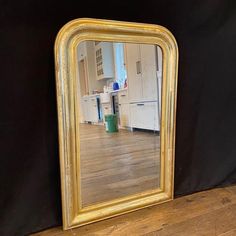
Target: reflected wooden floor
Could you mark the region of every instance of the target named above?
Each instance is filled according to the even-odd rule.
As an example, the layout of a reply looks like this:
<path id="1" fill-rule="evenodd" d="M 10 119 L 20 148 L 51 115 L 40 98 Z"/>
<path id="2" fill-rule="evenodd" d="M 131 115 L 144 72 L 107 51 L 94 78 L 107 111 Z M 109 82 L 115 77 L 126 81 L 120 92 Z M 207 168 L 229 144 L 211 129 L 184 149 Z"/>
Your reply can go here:
<path id="1" fill-rule="evenodd" d="M 137 131 L 131 132 L 127 130 L 120 130 L 116 133 L 107 133 L 104 126 L 87 124 L 80 124 L 80 139 L 81 159 L 81 177 L 82 181 L 81 185 L 82 193 L 82 205 L 85 206 L 118 198 L 133 194 L 139 193 L 148 190 L 159 188 L 160 147 L 160 137 L 152 132 Z"/>

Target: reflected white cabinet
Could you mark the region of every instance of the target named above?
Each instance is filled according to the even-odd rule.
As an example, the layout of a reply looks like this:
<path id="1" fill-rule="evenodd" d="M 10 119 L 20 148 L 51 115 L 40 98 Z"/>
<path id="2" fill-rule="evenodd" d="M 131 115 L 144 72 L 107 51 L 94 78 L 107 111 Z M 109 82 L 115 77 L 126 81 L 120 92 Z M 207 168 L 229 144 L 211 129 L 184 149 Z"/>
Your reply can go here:
<path id="1" fill-rule="evenodd" d="M 87 97 L 83 97 L 82 102 L 82 114 L 83 112 L 82 116 L 84 121 L 89 121 L 89 116 L 90 118 L 89 111 L 89 97 L 85 96 Z"/>
<path id="2" fill-rule="evenodd" d="M 95 58 L 96 72 L 97 80 L 105 79 L 109 79 L 114 78 L 115 72 L 114 73 L 114 68 L 113 43 L 107 42 L 95 42 Z"/>
<path id="3" fill-rule="evenodd" d="M 157 100 L 158 91 L 157 88 L 158 88 L 157 81 L 157 76 L 156 57 L 156 47 L 153 45 L 145 45 L 141 44 L 140 47 L 141 64 L 142 84 L 142 100 L 149 100 L 147 101 Z"/>
<path id="4" fill-rule="evenodd" d="M 127 73 L 129 93 L 129 98 L 130 102 L 149 101 L 157 100 L 157 83 L 156 52 L 156 48 L 154 45 L 134 44 L 125 44 L 126 53 Z"/>
<path id="5" fill-rule="evenodd" d="M 99 119 L 98 112 L 98 108 L 97 99 L 94 95 L 93 97 L 90 97 L 89 102 L 89 107 L 90 121 L 94 123 L 98 123 Z"/>
<path id="6" fill-rule="evenodd" d="M 129 114 L 130 116 L 129 111 L 129 104 L 120 104 L 120 111 L 119 109 L 120 115 L 120 126 L 123 127 L 130 127 Z"/>
<path id="7" fill-rule="evenodd" d="M 120 126 L 123 127 L 129 127 L 130 125 L 130 118 L 129 105 L 128 94 L 127 90 L 123 90 L 118 92 L 119 109 Z"/>
<path id="8" fill-rule="evenodd" d="M 125 44 L 126 60 L 127 77 L 129 94 L 129 100 L 132 102 L 140 100 L 142 96 L 142 79 L 140 69 L 140 48 L 138 44 Z"/>
<path id="9" fill-rule="evenodd" d="M 88 122 L 97 123 L 99 122 L 99 117 L 98 110 L 97 97 L 95 96 L 86 96 L 82 98 L 83 106 L 82 105 L 83 112 L 83 118 L 84 122 Z"/>
<path id="10" fill-rule="evenodd" d="M 136 103 L 130 104 L 130 116 L 132 123 L 132 128 L 136 128 L 152 130 L 159 131 L 160 129 L 159 125 L 158 108 L 158 103 L 156 102 L 145 102 L 141 103 Z"/>

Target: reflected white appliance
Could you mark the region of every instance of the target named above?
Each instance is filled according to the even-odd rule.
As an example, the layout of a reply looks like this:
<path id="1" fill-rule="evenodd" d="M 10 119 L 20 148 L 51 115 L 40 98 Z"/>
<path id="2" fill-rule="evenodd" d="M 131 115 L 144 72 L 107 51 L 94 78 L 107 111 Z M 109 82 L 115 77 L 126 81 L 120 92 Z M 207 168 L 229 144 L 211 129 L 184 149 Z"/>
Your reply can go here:
<path id="1" fill-rule="evenodd" d="M 111 92 L 101 93 L 100 96 L 100 101 L 102 109 L 103 118 L 103 122 L 105 119 L 105 115 L 112 114 L 116 114 L 118 117 L 119 120 L 119 107 L 118 96 L 117 91 L 109 91 Z"/>
<path id="2" fill-rule="evenodd" d="M 100 99 L 101 107 L 102 111 L 103 121 L 105 121 L 105 115 L 112 114 L 113 114 L 112 107 L 111 97 L 111 93 L 110 92 L 106 92 L 104 93 L 100 93 Z"/>
<path id="3" fill-rule="evenodd" d="M 97 95 L 91 95 L 83 96 L 82 103 L 83 114 L 83 118 L 84 122 L 99 123 L 101 120 L 101 113 L 100 100 L 100 96 L 96 94 Z"/>
<path id="4" fill-rule="evenodd" d="M 156 58 L 157 54 L 155 45 L 133 44 L 126 44 L 127 71 L 128 83 L 128 87 L 130 110 L 130 124 L 131 128 L 136 128 L 160 131 L 160 126 L 158 94 L 157 67 L 157 62 Z"/>

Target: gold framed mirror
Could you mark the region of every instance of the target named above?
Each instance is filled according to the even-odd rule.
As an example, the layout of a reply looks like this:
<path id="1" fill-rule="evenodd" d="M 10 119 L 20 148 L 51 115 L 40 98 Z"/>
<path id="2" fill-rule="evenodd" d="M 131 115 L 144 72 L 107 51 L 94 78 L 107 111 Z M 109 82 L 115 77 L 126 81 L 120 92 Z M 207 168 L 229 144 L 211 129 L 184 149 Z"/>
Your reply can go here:
<path id="1" fill-rule="evenodd" d="M 178 53 L 177 45 L 173 36 L 166 28 L 157 25 L 82 18 L 74 20 L 66 24 L 58 33 L 55 44 L 55 61 L 58 115 L 61 180 L 63 219 L 63 228 L 68 229 L 122 214 L 153 205 L 165 202 L 173 199 L 174 171 L 175 133 Z"/>

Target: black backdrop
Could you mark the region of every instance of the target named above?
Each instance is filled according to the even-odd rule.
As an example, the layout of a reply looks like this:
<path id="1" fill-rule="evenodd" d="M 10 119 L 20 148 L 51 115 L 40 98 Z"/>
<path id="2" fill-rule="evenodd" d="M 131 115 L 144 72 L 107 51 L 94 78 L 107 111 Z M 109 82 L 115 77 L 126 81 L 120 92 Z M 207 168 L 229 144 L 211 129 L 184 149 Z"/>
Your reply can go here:
<path id="1" fill-rule="evenodd" d="M 66 1 L 60 2 L 56 0 L 41 1 L 37 0 L 7 1 L 1 0 L 0 13 L 0 65 L 0 155 L 1 159 L 0 170 L 0 235 L 23 235 L 61 224 L 60 187 L 58 154 L 56 101 L 54 71 L 53 44 L 57 33 L 64 24 L 73 19 L 83 17 L 89 17 L 160 24 L 171 30 L 176 37 L 180 52 L 179 69 L 175 180 L 175 195 L 178 196 L 218 186 L 228 185 L 236 182 L 236 31 L 236 0 L 207 0 L 203 1 L 189 0 L 174 1 L 166 0 L 156 0 L 139 2 L 135 1 Z"/>

